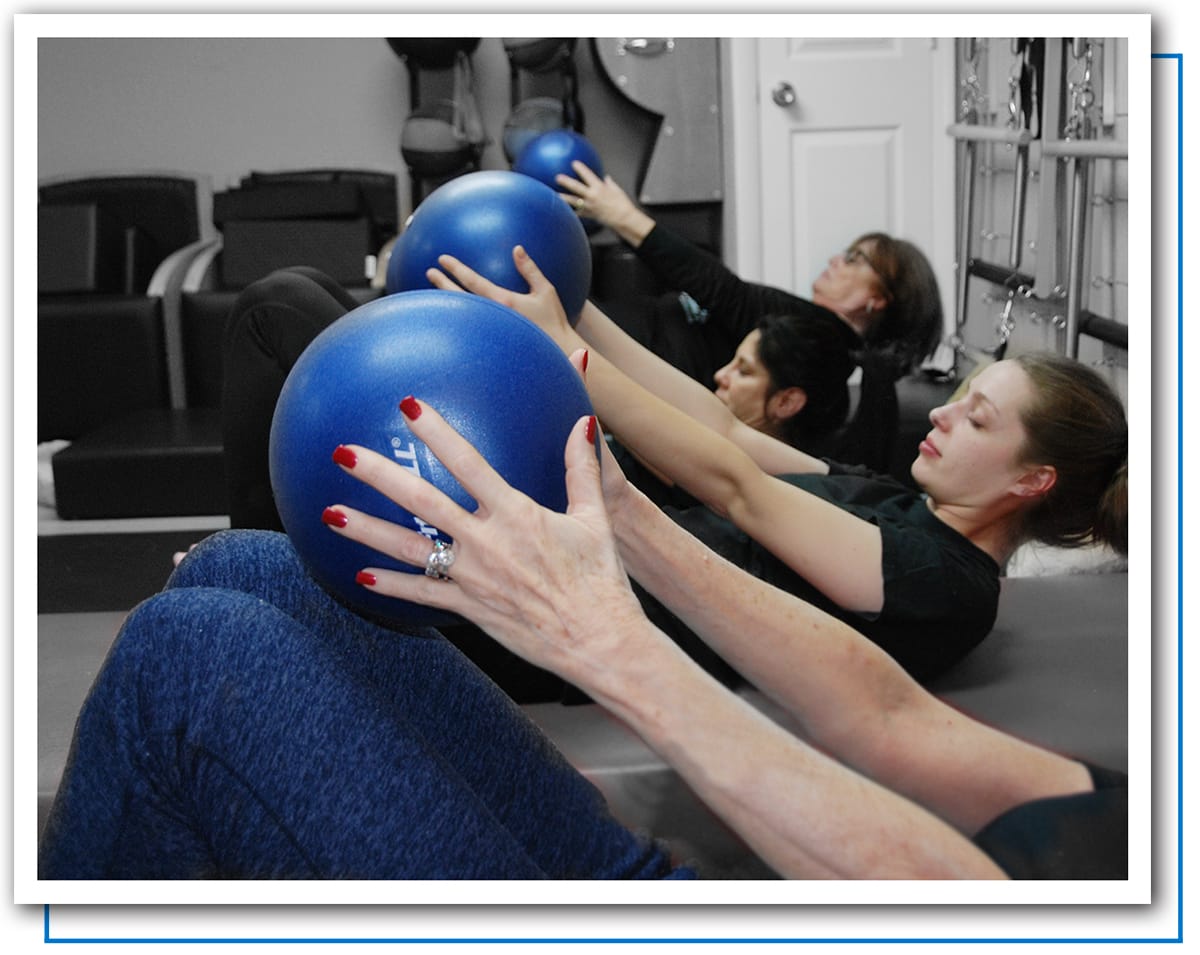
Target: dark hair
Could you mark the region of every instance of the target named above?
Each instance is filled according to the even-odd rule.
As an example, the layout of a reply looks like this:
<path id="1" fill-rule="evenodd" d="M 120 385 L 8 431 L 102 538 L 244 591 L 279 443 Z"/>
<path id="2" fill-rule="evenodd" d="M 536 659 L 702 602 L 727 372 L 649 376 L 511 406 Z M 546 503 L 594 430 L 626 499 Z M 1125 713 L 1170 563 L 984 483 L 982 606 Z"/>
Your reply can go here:
<path id="1" fill-rule="evenodd" d="M 1020 414 L 1027 436 L 1021 457 L 1024 462 L 1054 466 L 1058 475 L 1053 487 L 1026 516 L 1022 538 L 1063 547 L 1076 547 L 1094 543 L 1106 544 L 1122 555 L 1127 551 L 1127 421 L 1122 401 L 1100 374 L 1082 363 L 1053 353 L 1022 354 L 1013 359 L 1023 368 L 1033 384 L 1034 397 Z"/>
<path id="2" fill-rule="evenodd" d="M 849 411 L 850 401 L 847 380 L 855 366 L 851 351 L 853 335 L 842 321 L 834 316 L 781 314 L 771 314 L 759 320 L 758 357 L 772 380 L 767 398 L 777 391 L 791 387 L 801 387 L 808 397 L 802 410 L 782 423 L 783 440 L 808 451 L 818 439 L 831 434 L 841 427 Z"/>
<path id="3" fill-rule="evenodd" d="M 879 232 L 861 235 L 853 245 L 871 243 L 869 261 L 882 280 L 889 302 L 884 313 L 865 338 L 867 348 L 887 358 L 894 368 L 894 376 L 899 377 L 914 369 L 934 351 L 943 334 L 943 313 L 939 288 L 932 268 L 926 256 L 912 243 Z"/>

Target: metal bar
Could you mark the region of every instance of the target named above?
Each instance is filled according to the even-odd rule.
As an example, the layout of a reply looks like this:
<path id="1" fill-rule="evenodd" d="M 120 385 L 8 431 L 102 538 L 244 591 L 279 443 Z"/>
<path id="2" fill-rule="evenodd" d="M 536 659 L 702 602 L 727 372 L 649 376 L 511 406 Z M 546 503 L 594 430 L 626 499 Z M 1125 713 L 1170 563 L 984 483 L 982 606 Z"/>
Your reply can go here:
<path id="1" fill-rule="evenodd" d="M 1088 181 L 1091 163 L 1075 160 L 1073 173 L 1068 272 L 1066 322 L 1066 340 L 1065 349 L 1068 357 L 1075 359 L 1078 355 L 1079 322 L 1082 313 L 1083 275 L 1086 252 L 1088 197 Z"/>
<path id="2" fill-rule="evenodd" d="M 1126 324 L 1096 315 L 1088 311 L 1083 311 L 1079 319 L 1079 334 L 1088 336 L 1108 344 L 1128 350 L 1128 328 Z"/>
<path id="3" fill-rule="evenodd" d="M 1014 270 L 1010 268 L 989 263 L 976 259 L 969 259 L 967 269 L 971 275 L 1000 286 L 1010 289 L 1015 289 L 1021 287 L 1031 288 L 1034 282 L 1034 277 Z"/>
<path id="4" fill-rule="evenodd" d="M 1028 174 L 1028 147 L 1018 147 L 1015 159 L 1016 163 L 1014 175 L 1012 220 L 1009 259 L 1010 265 L 1014 270 L 1020 266 L 1022 258 L 1026 194 Z"/>
<path id="5" fill-rule="evenodd" d="M 1056 294 L 1061 263 L 1065 256 L 1063 237 L 1066 214 L 1066 192 L 1064 164 L 1046 156 L 1044 150 L 1040 148 L 1037 206 L 1037 261 L 1032 264 L 1035 274 L 1034 290 L 1039 297 L 1048 298 Z M 1040 128 L 1043 136 L 1057 135 L 1056 131 L 1062 128 L 1065 84 L 1064 69 L 1065 39 L 1048 39 L 1045 48 L 1044 88 L 1041 99 L 1042 113 Z M 1038 141 L 1044 146 L 1044 139 Z"/>
<path id="6" fill-rule="evenodd" d="M 961 333 L 966 323 L 968 302 L 967 298 L 970 273 L 969 267 L 973 220 L 976 158 L 974 142 L 964 140 L 962 144 L 963 154 L 962 203 L 957 261 L 958 265 L 956 299 L 956 332 Z"/>
<path id="7" fill-rule="evenodd" d="M 1104 139 L 1082 139 L 1080 140 L 1042 140 L 1043 157 L 1063 158 L 1114 159 L 1123 160 L 1128 158 L 1128 143 Z"/>

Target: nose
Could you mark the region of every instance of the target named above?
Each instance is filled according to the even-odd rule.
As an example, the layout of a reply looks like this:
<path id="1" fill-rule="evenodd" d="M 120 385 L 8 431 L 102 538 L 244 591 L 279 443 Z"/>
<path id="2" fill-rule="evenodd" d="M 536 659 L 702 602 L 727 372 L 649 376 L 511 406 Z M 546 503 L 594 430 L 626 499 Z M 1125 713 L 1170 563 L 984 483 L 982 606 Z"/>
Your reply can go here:
<path id="1" fill-rule="evenodd" d="M 730 372 L 733 363 L 728 363 L 716 371 L 713 376 L 714 381 L 718 388 L 726 388 Z"/>
<path id="2" fill-rule="evenodd" d="M 936 429 L 945 431 L 949 424 L 951 405 L 942 405 L 931 410 L 929 414 L 929 419 L 931 423 Z"/>

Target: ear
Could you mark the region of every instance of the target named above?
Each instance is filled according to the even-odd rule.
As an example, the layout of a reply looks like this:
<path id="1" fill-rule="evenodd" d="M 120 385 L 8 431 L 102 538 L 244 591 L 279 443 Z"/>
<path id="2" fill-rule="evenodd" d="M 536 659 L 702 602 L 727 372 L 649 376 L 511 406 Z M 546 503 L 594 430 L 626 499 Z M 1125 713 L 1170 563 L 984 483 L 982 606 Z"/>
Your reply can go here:
<path id="1" fill-rule="evenodd" d="M 807 394 L 805 390 L 797 386 L 793 386 L 776 391 L 768 400 L 767 409 L 768 417 L 774 420 L 785 420 L 799 413 L 807 405 Z"/>
<path id="2" fill-rule="evenodd" d="M 1014 492 L 1018 497 L 1029 498 L 1044 496 L 1055 486 L 1057 479 L 1057 470 L 1051 465 L 1040 465 L 1027 470 L 1018 480 L 1014 486 Z"/>

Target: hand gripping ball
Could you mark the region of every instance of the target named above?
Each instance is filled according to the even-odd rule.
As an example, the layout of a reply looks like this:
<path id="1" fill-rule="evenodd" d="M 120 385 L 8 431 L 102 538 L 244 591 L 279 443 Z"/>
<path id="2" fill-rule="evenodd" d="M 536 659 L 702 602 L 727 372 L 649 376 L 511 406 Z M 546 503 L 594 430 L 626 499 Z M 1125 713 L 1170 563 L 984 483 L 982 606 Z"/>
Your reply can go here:
<path id="1" fill-rule="evenodd" d="M 355 583 L 356 572 L 368 566 L 424 573 L 332 532 L 321 520 L 324 507 L 340 503 L 384 518 L 428 536 L 430 543 L 451 538 L 340 469 L 330 458 L 338 444 L 358 444 L 382 453 L 432 483 L 467 510 L 476 510 L 476 502 L 408 426 L 398 403 L 410 393 L 436 408 L 511 485 L 550 509 L 565 511 L 567 503 L 563 457 L 566 439 L 578 419 L 593 412 L 579 375 L 549 336 L 511 310 L 483 298 L 459 292 L 428 290 L 396 294 L 369 302 L 337 320 L 308 345 L 291 371 L 277 401 L 269 441 L 269 466 L 278 512 L 294 547 L 319 583 L 359 614 L 387 623 L 415 626 L 460 623 L 452 614 L 381 595 Z"/>
<path id="2" fill-rule="evenodd" d="M 523 294 L 529 286 L 517 270 L 512 257 L 513 247 L 521 244 L 555 288 L 569 318 L 574 322 L 587 299 L 591 281 L 591 251 L 585 230 L 575 214 L 553 189 L 530 177 L 506 170 L 490 170 L 464 174 L 438 187 L 421 202 L 395 244 L 387 269 L 386 286 L 388 293 L 431 288 L 426 273 L 442 254 L 451 254 L 497 285 Z"/>

